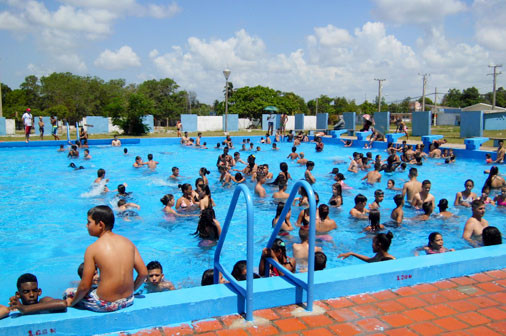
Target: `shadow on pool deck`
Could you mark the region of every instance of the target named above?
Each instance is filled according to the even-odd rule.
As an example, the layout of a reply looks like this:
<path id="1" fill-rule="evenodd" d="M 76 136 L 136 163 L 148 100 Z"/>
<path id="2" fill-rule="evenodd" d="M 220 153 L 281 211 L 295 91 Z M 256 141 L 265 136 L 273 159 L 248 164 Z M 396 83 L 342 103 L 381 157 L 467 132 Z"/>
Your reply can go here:
<path id="1" fill-rule="evenodd" d="M 387 290 L 369 294 L 363 294 L 314 302 L 323 309 L 317 314 L 297 317 L 297 305 L 292 305 L 254 311 L 254 316 L 264 322 L 254 326 L 244 326 L 244 319 L 238 314 L 168 326 L 164 326 L 132 332 L 122 332 L 114 335 L 154 335 L 158 336 L 179 335 L 344 335 L 446 335 L 506 335 L 506 269 L 502 269 L 430 283 L 420 284 L 409 287 L 402 287 L 396 290 Z"/>

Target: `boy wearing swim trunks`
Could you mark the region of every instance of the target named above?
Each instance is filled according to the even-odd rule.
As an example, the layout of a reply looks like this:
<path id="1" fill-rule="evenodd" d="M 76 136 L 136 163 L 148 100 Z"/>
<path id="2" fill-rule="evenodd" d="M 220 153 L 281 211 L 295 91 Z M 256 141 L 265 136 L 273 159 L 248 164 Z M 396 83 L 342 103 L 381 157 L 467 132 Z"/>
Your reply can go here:
<path id="1" fill-rule="evenodd" d="M 51 116 L 50 118 L 50 122 L 52 127 L 52 134 L 54 138 L 54 140 L 60 140 L 59 136 L 57 134 L 58 129 L 57 120 L 55 116 Z"/>
<path id="2" fill-rule="evenodd" d="M 38 282 L 36 276 L 29 273 L 25 273 L 20 276 L 17 281 L 17 291 L 15 296 L 11 297 L 9 304 L 11 310 L 17 309 L 22 314 L 32 314 L 44 311 L 66 311 L 67 305 L 65 301 L 48 297 L 44 297 L 39 300 L 39 297 L 43 291 L 38 287 Z"/>
<path id="3" fill-rule="evenodd" d="M 115 311 L 133 305 L 133 294 L 143 283 L 147 276 L 147 269 L 135 245 L 128 239 L 112 232 L 114 225 L 114 214 L 110 207 L 102 205 L 94 207 L 88 211 L 87 226 L 88 232 L 91 236 L 98 237 L 97 241 L 90 245 L 86 250 L 84 257 L 83 275 L 74 297 L 66 299 L 68 306 L 78 305 L 90 310 L 101 312 Z M 99 269 L 100 281 L 96 289 L 91 290 L 96 265 Z M 133 279 L 133 269 L 137 272 L 137 278 Z"/>

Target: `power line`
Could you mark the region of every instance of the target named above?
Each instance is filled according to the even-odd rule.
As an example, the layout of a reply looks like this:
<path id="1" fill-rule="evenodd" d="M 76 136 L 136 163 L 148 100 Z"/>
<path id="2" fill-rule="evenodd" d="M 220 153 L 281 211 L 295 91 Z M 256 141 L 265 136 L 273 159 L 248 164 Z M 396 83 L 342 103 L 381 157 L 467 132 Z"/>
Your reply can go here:
<path id="1" fill-rule="evenodd" d="M 496 109 L 495 108 L 496 102 L 496 77 L 503 73 L 495 71 L 498 70 L 496 69 L 502 67 L 502 65 L 490 65 L 487 67 L 492 68 L 493 68 L 493 73 L 487 75 L 492 75 L 493 77 L 493 93 L 492 110 Z"/>

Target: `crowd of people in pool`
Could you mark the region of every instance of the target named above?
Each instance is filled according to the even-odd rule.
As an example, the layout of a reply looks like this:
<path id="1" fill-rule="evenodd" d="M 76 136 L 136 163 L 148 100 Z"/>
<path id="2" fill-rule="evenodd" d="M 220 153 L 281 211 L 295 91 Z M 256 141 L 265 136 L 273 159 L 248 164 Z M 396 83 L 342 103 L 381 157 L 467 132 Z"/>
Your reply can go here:
<path id="1" fill-rule="evenodd" d="M 0 317 L 6 316 L 13 310 L 28 314 L 44 311 L 63 311 L 73 306 L 100 312 L 113 311 L 130 306 L 134 299 L 134 292 L 144 285 L 144 290 L 149 293 L 176 289 L 174 285 L 164 277 L 162 265 L 157 261 L 152 261 L 145 265 L 135 245 L 126 238 L 112 232 L 115 220 L 114 211 L 108 206 L 95 206 L 88 211 L 87 229 L 90 235 L 98 238 L 85 252 L 84 261 L 77 270 L 81 279 L 77 288 L 66 289 L 62 300 L 46 297 L 40 298 L 42 292 L 35 275 L 27 273 L 18 277 L 16 294 L 10 298 L 9 307 L 0 305 Z M 245 162 L 236 151 L 232 157 L 228 151 L 234 148 L 231 137 L 227 136 L 223 142 L 217 144 L 215 148 L 223 147 L 223 152 L 218 156 L 216 166 L 220 174 L 219 182 L 224 186 L 243 183 L 249 178 L 255 184 L 254 191 L 258 197 L 267 197 L 267 192 L 264 186 L 267 182 L 279 188 L 272 196 L 277 202 L 275 218 L 271 221 L 274 228 L 281 221 L 280 237 L 286 236 L 297 226 L 300 242 L 292 245 L 293 257 L 287 255 L 286 242 L 277 237 L 271 246 L 262 250 L 257 277 L 268 276 L 282 276 L 286 272 L 307 272 L 309 249 L 309 198 L 305 189 L 301 188 L 293 204 L 302 207 L 294 224 L 290 222 L 291 211 L 282 219 L 281 215 L 289 195 L 286 191 L 288 182 L 292 179 L 286 162 L 281 162 L 279 173 L 275 179 L 267 164 L 257 164 L 255 154 L 250 154 Z M 430 192 L 432 183 L 428 180 L 419 183 L 417 166 L 422 165 L 427 156 L 435 158 L 445 157 L 447 165 L 455 161 L 455 156 L 450 150 L 441 152 L 439 145 L 445 142 L 439 141 L 431 145 L 429 155 L 425 154 L 422 145 L 411 146 L 404 142 L 399 146 L 390 144 L 387 149 L 388 157 L 384 162 L 378 154 L 374 160 L 370 153 L 363 154 L 355 151 L 348 167 L 348 173 L 357 174 L 362 171 L 367 173 L 362 179 L 372 187 L 382 179 L 384 172 L 404 171 L 409 166 L 409 180 L 400 188 L 396 188 L 393 180 L 388 180 L 387 189 L 400 192 L 393 197 L 396 206 L 391 213 L 391 224 L 399 226 L 403 223 L 405 202 L 411 207 L 422 211 L 413 220 L 426 221 L 433 215 L 436 199 Z M 472 208 L 472 216 L 466 221 L 462 237 L 473 246 L 502 244 L 501 232 L 495 227 L 490 226 L 484 217 L 486 204 L 506 206 L 506 182 L 496 166 L 491 166 L 480 196 L 473 192 L 474 182 L 469 179 L 465 181 L 465 190 L 456 193 L 454 205 Z M 189 183 L 179 184 L 183 195 L 177 199 L 171 194 L 164 195 L 160 200 L 163 205 L 163 211 L 169 216 L 200 216 L 194 235 L 201 239 L 202 246 L 210 246 L 218 240 L 221 234 L 221 227 L 214 210 L 215 205 L 206 175 L 211 172 L 204 167 L 199 170 L 195 191 Z M 373 233 L 372 248 L 375 255 L 371 257 L 352 252 L 341 253 L 337 257 L 344 259 L 352 256 L 367 262 L 378 262 L 396 259 L 388 253 L 393 237 L 392 231 L 384 232 L 386 226 L 380 223 L 380 208 L 385 194 L 380 188 L 374 192 L 374 201 L 369 204 L 367 198 L 361 194 L 354 195 L 354 206 L 349 213 L 352 218 L 369 221 L 363 231 Z M 350 189 L 338 168 L 334 168 L 331 173 L 335 181 L 332 185 L 332 196 L 328 204 L 319 204 L 319 194 L 314 192 L 317 208 L 315 223 L 318 239 L 326 240 L 329 232 L 337 229 L 337 223 L 329 217 L 329 207 L 340 207 L 343 203 L 343 190 Z M 294 144 L 286 159 L 306 167 L 304 178 L 311 186 L 317 182 L 312 172 L 316 163 L 307 159 L 302 152 L 297 153 L 298 145 L 309 140 L 306 134 L 301 132 L 296 135 L 292 133 L 286 138 Z M 127 183 L 122 183 L 116 189 L 118 199 L 116 216 L 129 220 L 137 215 L 138 205 L 128 201 Z M 418 249 L 429 255 L 454 251 L 444 246 L 442 233 L 432 232 L 428 238 L 428 244 Z M 244 259 L 235 264 L 231 274 L 238 281 L 246 279 L 247 265 Z M 138 155 L 133 164 L 134 168 L 148 167 L 154 171 L 159 163 L 149 154 L 146 163 Z M 326 268 L 327 257 L 320 247 L 315 247 L 315 271 Z M 207 148 L 205 142 L 201 143 L 201 132 L 194 141 L 185 133 L 181 138 L 181 145 Z M 99 169 L 94 183 L 102 188 L 102 192 L 109 192 L 104 169 Z M 453 216 L 448 210 L 448 200 L 440 198 L 438 205 L 440 217 L 446 218 Z M 494 161 L 488 154 L 487 163 L 503 163 L 505 150 L 501 141 Z M 207 269 L 202 276 L 201 285 L 214 284 L 214 269 Z M 76 157 L 83 143 L 72 144 L 68 157 Z M 253 143 L 247 139 L 243 139 L 241 150 L 255 149 Z M 315 137 L 315 152 L 322 151 L 324 147 L 320 137 Z M 179 180 L 179 167 L 173 167 L 169 179 Z M 279 150 L 275 143 L 281 140 L 282 132 L 277 131 L 271 150 Z M 272 144 L 268 132 L 260 141 L 264 144 Z M 111 146 L 121 146 L 121 141 L 115 137 Z M 92 159 L 85 141 L 85 158 Z M 282 265 L 281 270 L 270 263 L 271 259 Z M 488 196 L 496 190 L 502 191 L 492 199 Z M 219 283 L 225 283 L 225 279 L 219 274 Z M 138 275 L 133 279 L 134 269 Z"/>

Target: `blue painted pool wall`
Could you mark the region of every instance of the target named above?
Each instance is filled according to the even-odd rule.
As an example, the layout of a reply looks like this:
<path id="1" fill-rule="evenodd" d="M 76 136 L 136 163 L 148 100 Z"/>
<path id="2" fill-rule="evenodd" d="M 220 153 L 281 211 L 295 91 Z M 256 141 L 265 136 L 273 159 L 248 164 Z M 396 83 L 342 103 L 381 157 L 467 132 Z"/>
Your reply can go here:
<path id="1" fill-rule="evenodd" d="M 485 114 L 483 115 L 484 123 L 484 130 L 505 130 L 506 128 L 506 112 L 501 112 L 503 113 L 493 113 Z"/>
<path id="2" fill-rule="evenodd" d="M 153 115 L 146 115 L 142 117 L 142 121 L 144 125 L 146 125 L 148 129 L 148 133 L 153 133 L 154 131 L 154 119 Z"/>
<path id="3" fill-rule="evenodd" d="M 484 136 L 483 135 L 483 111 L 468 111 L 459 113 L 461 117 L 460 128 L 460 138 L 480 137 Z"/>
<path id="4" fill-rule="evenodd" d="M 50 117 L 42 117 L 42 118 L 44 125 L 44 134 L 47 135 L 51 135 L 52 127 L 50 121 Z M 40 135 L 39 126 L 38 127 L 39 118 L 37 115 L 34 119 L 34 125 L 35 135 Z"/>
<path id="5" fill-rule="evenodd" d="M 180 143 L 180 139 L 176 137 L 164 138 L 128 138 L 122 139 L 120 136 L 123 146 L 130 144 L 134 145 L 138 144 L 143 145 L 165 145 L 178 144 Z M 67 140 L 55 141 L 51 140 L 49 141 L 30 141 L 28 144 L 23 141 L 9 142 L 0 142 L 0 148 L 19 147 L 56 147 L 60 145 L 67 145 Z M 460 158 L 484 160 L 486 152 L 492 154 L 492 158 L 495 158 L 496 152 L 480 150 L 473 151 L 462 149 L 454 149 L 455 154 Z M 214 147 L 217 141 L 222 141 L 226 138 L 223 136 L 216 137 L 203 137 L 201 142 L 207 142 L 209 148 Z M 110 139 L 90 139 L 88 142 L 90 146 L 99 145 L 111 145 L 112 138 Z M 322 137 L 322 141 L 326 144 L 333 146 L 343 146 L 339 138 Z M 254 142 L 258 142 L 261 136 L 231 136 L 236 145 L 239 145 L 243 138 L 249 138 Z M 387 149 L 387 142 L 377 141 L 373 143 L 373 148 L 378 149 Z M 367 141 L 363 141 L 353 140 L 353 147 L 362 149 Z M 442 150 L 448 146 L 441 146 Z"/>
<path id="6" fill-rule="evenodd" d="M 413 112 L 412 115 L 412 135 L 414 136 L 418 136 L 431 135 L 431 124 L 432 112 L 430 111 L 423 111 L 419 112 Z"/>
<path id="7" fill-rule="evenodd" d="M 319 130 L 327 130 L 328 126 L 328 113 L 317 113 L 316 116 L 316 129 Z"/>
<path id="8" fill-rule="evenodd" d="M 374 113 L 375 128 L 385 135 L 387 133 L 389 133 L 390 121 L 390 112 L 378 112 Z"/>
<path id="9" fill-rule="evenodd" d="M 239 129 L 239 125 L 238 121 L 239 117 L 238 114 L 228 114 L 228 119 L 227 130 L 228 132 L 233 131 L 238 131 Z M 224 131 L 225 129 L 225 115 L 223 115 L 222 121 L 222 125 Z"/>
<path id="10" fill-rule="evenodd" d="M 108 118 L 104 117 L 96 116 L 87 116 L 86 119 L 86 124 L 89 125 L 93 125 L 93 127 L 87 127 L 87 132 L 89 135 L 94 134 L 102 134 L 109 133 L 109 123 Z"/>
<path id="11" fill-rule="evenodd" d="M 305 114 L 299 113 L 300 114 L 295 114 L 295 123 L 294 130 L 298 131 L 300 130 L 304 130 L 304 118 Z"/>
<path id="12" fill-rule="evenodd" d="M 28 335 L 29 330 L 55 329 L 57 335 L 86 335 L 136 329 L 177 323 L 236 313 L 239 305 L 237 297 L 226 285 L 203 286 L 147 295 L 135 299 L 134 305 L 118 312 L 108 313 L 98 313 L 70 308 L 66 313 L 31 315 L 14 318 L 10 317 L 0 320 L 0 335 Z M 465 276 L 484 271 L 505 268 L 506 244 L 465 250 L 448 253 L 405 258 L 379 263 L 352 265 L 315 272 L 315 299 L 319 300 L 396 288 L 423 283 L 428 283 L 452 277 Z M 305 301 L 305 295 L 288 283 L 281 276 L 254 280 L 254 310 L 263 309 Z M 306 278 L 307 274 L 298 274 L 299 279 Z"/>
<path id="13" fill-rule="evenodd" d="M 5 135 L 7 134 L 6 127 L 6 118 L 4 117 L 0 117 L 0 135 Z"/>
<path id="14" fill-rule="evenodd" d="M 267 119 L 270 114 L 262 114 L 262 129 L 263 131 L 267 131 L 268 129 L 268 123 Z M 273 113 L 276 117 L 276 119 L 274 123 L 274 131 L 278 129 L 280 126 L 280 115 L 275 113 Z"/>
<path id="15" fill-rule="evenodd" d="M 198 129 L 198 116 L 195 114 L 181 114 L 180 119 L 181 117 L 182 131 L 185 132 L 196 132 Z"/>
<path id="16" fill-rule="evenodd" d="M 356 112 L 344 112 L 343 115 L 343 119 L 345 123 L 345 128 L 349 130 L 347 134 L 351 136 L 354 135 L 354 131 L 356 126 Z"/>

